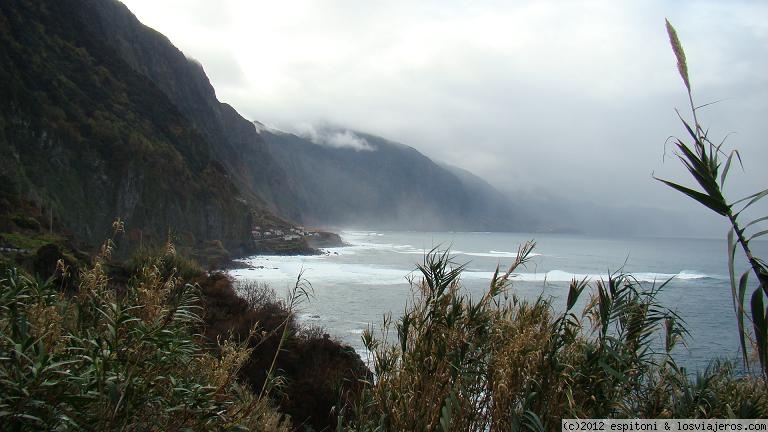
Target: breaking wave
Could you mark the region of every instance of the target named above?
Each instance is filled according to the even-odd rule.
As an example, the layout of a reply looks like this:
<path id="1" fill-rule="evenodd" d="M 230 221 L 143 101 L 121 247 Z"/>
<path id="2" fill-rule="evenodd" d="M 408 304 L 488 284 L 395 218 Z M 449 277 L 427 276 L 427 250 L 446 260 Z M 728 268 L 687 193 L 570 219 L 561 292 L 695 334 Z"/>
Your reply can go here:
<path id="1" fill-rule="evenodd" d="M 513 280 L 529 282 L 569 282 L 574 279 L 581 280 L 585 278 L 592 280 L 608 279 L 608 273 L 601 274 L 597 273 L 588 274 L 578 273 L 573 273 L 560 270 L 552 270 L 547 272 L 535 273 L 515 273 Z M 640 282 L 664 282 L 670 279 L 681 280 L 691 280 L 714 279 L 715 277 L 704 274 L 684 270 L 676 274 L 645 272 L 627 273 Z M 463 278 L 474 279 L 481 279 L 490 280 L 494 272 L 472 271 L 467 271 L 461 274 Z"/>

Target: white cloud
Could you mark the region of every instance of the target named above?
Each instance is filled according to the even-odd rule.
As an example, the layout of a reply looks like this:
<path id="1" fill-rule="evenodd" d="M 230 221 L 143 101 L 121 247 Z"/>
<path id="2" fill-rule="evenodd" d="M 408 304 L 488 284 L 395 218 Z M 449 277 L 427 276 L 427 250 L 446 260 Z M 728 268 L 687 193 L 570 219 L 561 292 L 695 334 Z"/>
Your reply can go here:
<path id="1" fill-rule="evenodd" d="M 587 199 L 677 206 L 682 198 L 650 179 L 650 172 L 682 180 L 683 169 L 673 162 L 661 163 L 664 140 L 670 135 L 684 133 L 673 108 L 685 109 L 687 101 L 664 30 L 665 16 L 676 26 L 687 51 L 696 100 L 700 103 L 727 98 L 701 114 L 714 136 L 737 132 L 730 140 L 746 158 L 747 173 L 732 173 L 734 195 L 768 184 L 768 174 L 758 163 L 768 159 L 763 120 L 768 117 L 768 4 L 764 2 L 666 1 L 411 1 L 364 2 L 348 0 L 274 2 L 243 0 L 215 1 L 217 12 L 209 12 L 211 2 L 170 0 L 124 0 L 143 21 L 167 35 L 182 51 L 203 62 L 220 99 L 235 106 L 244 116 L 293 131 L 299 123 L 329 123 L 373 133 L 414 146 L 426 154 L 477 173 L 501 187 L 547 188 Z M 351 136 L 324 140 L 342 145 L 363 147 Z"/>
<path id="2" fill-rule="evenodd" d="M 348 130 L 341 130 L 330 128 L 320 127 L 307 123 L 300 123 L 295 126 L 295 133 L 300 136 L 307 139 L 316 144 L 336 148 L 345 148 L 357 151 L 374 151 L 377 149 L 363 138 Z"/>

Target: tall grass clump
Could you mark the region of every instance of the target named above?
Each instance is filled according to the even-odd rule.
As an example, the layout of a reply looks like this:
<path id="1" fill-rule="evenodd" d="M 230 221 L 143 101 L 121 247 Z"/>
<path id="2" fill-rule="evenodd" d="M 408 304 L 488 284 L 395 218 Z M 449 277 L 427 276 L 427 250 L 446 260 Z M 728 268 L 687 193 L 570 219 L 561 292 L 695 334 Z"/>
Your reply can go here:
<path id="1" fill-rule="evenodd" d="M 132 254 L 127 264 L 127 269 L 129 273 L 135 273 L 144 268 L 155 266 L 160 266 L 159 269 L 163 274 L 169 274 L 173 273 L 183 280 L 191 280 L 203 272 L 203 269 L 199 263 L 189 257 L 177 252 L 171 232 L 169 231 L 164 244 L 159 247 L 155 248 L 144 246 L 136 249 Z M 162 256 L 163 260 L 157 260 L 157 256 Z M 122 225 L 116 225 L 123 231 Z"/>
<path id="2" fill-rule="evenodd" d="M 271 407 L 267 398 L 260 398 L 235 379 L 252 351 L 244 345 L 221 339 L 212 351 L 201 344 L 199 333 L 202 324 L 199 288 L 184 281 L 169 263 L 175 260 L 171 244 L 164 255 L 144 257 L 122 290 L 112 286 L 106 270 L 111 252 L 111 242 L 106 242 L 92 269 L 83 271 L 77 291 L 66 295 L 50 280 L 44 281 L 10 270 L 0 277 L 0 420 L 4 430 L 126 430 L 157 431 L 180 430 L 289 430 L 286 420 Z M 70 271 L 62 264 L 57 271 Z"/>
<path id="3" fill-rule="evenodd" d="M 676 155 L 701 188 L 697 190 L 662 179 L 658 180 L 688 196 L 717 214 L 726 218 L 730 226 L 727 237 L 728 249 L 728 263 L 733 304 L 737 321 L 738 333 L 745 368 L 749 368 L 750 358 L 747 341 L 752 342 L 762 374 L 768 378 L 768 310 L 765 303 L 768 298 L 768 268 L 765 261 L 754 255 L 750 247 L 752 240 L 768 234 L 768 230 L 755 232 L 758 223 L 768 220 L 768 215 L 751 220 L 745 220 L 744 212 L 758 202 L 768 194 L 768 188 L 734 201 L 726 199 L 724 192 L 725 182 L 735 156 L 741 165 L 741 156 L 736 149 L 728 152 L 723 148 L 724 140 L 717 144 L 708 136 L 708 132 L 699 122 L 697 113 L 702 107 L 694 104 L 686 57 L 676 31 L 667 20 L 666 27 L 672 48 L 677 60 L 677 67 L 687 91 L 693 121 L 685 119 L 677 112 L 689 136 L 687 142 L 679 138 L 675 138 Z M 737 277 L 735 267 L 735 257 L 738 247 L 742 250 L 750 268 Z M 754 275 L 757 285 L 751 292 L 748 310 L 745 305 L 750 273 Z M 752 332 L 744 321 L 751 322 Z"/>
<path id="4" fill-rule="evenodd" d="M 515 272 L 528 261 L 534 243 L 526 243 L 519 249 L 517 258 L 506 272 L 496 272 L 486 292 L 479 298 L 472 298 L 461 289 L 460 277 L 463 267 L 454 265 L 448 253 L 431 252 L 419 267 L 421 279 L 412 283 L 413 298 L 401 317 L 395 321 L 386 316 L 381 332 L 365 331 L 363 341 L 371 353 L 375 378 L 368 382 L 359 401 L 344 408 L 354 431 L 416 430 L 457 431 L 559 430 L 561 418 L 684 418 L 750 416 L 768 416 L 768 397 L 763 381 L 734 378 L 728 365 L 716 365 L 694 378 L 676 364 L 670 352 L 688 334 L 679 315 L 658 303 L 658 295 L 665 285 L 644 285 L 629 275 L 617 273 L 599 281 L 573 280 L 568 288 L 565 312 L 557 313 L 549 299 L 522 300 L 511 290 Z"/>

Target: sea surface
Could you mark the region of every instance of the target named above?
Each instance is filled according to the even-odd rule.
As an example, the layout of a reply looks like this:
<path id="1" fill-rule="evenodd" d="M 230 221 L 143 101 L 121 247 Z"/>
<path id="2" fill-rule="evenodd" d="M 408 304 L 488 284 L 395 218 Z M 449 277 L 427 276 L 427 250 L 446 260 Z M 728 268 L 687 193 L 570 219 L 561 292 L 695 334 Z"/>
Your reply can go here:
<path id="1" fill-rule="evenodd" d="M 393 320 L 400 316 L 411 296 L 409 278 L 418 277 L 416 265 L 422 261 L 425 253 L 435 248 L 449 249 L 455 263 L 467 265 L 461 279 L 468 292 L 476 295 L 486 289 L 497 266 L 504 270 L 514 259 L 519 245 L 528 240 L 536 241 L 535 256 L 526 268 L 519 270 L 511 289 L 521 297 L 532 298 L 541 295 L 551 298 L 556 308 L 563 310 L 569 282 L 574 278 L 607 279 L 608 274 L 619 271 L 631 274 L 649 288 L 671 279 L 659 296 L 662 304 L 676 311 L 685 321 L 690 334 L 686 344 L 675 351 L 676 359 L 691 370 L 702 370 L 714 359 L 730 359 L 739 365 L 739 348 L 728 274 L 726 239 L 638 238 L 598 238 L 579 235 L 472 232 L 404 232 L 342 231 L 340 236 L 348 246 L 324 249 L 325 254 L 316 256 L 255 256 L 243 259 L 252 268 L 229 271 L 236 280 L 254 280 L 267 283 L 281 296 L 286 296 L 300 275 L 311 284 L 313 291 L 311 300 L 302 304 L 299 317 L 304 324 L 321 326 L 332 336 L 354 347 L 365 360 L 367 356 L 361 340 L 361 332 L 370 326 L 375 330 L 380 327 L 384 314 L 392 314 Z M 753 251 L 759 256 L 768 256 L 768 242 L 752 242 Z M 737 250 L 738 269 L 747 269 L 742 255 Z"/>

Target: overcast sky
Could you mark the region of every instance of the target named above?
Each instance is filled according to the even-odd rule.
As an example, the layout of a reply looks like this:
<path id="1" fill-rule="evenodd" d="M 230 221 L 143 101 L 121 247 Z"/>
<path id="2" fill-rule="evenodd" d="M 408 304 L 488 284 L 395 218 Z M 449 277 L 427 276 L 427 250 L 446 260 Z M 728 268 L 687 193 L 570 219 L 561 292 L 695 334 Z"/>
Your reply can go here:
<path id="1" fill-rule="evenodd" d="M 670 155 L 662 162 L 667 136 L 685 134 L 673 108 L 688 114 L 686 91 L 677 73 L 664 26 L 665 16 L 676 26 L 687 55 L 696 104 L 725 100 L 704 110 L 700 118 L 715 138 L 733 132 L 728 142 L 743 153 L 746 173 L 733 171 L 732 195 L 768 187 L 768 2 L 762 1 L 392 1 L 123 0 L 142 22 L 168 36 L 184 53 L 202 63 L 221 101 L 232 104 L 243 116 L 291 131 L 301 124 L 327 122 L 365 131 L 413 146 L 433 158 L 471 170 L 501 189 L 549 190 L 594 201 L 676 208 L 684 199 L 651 179 L 651 173 L 684 181 L 683 168 Z"/>

